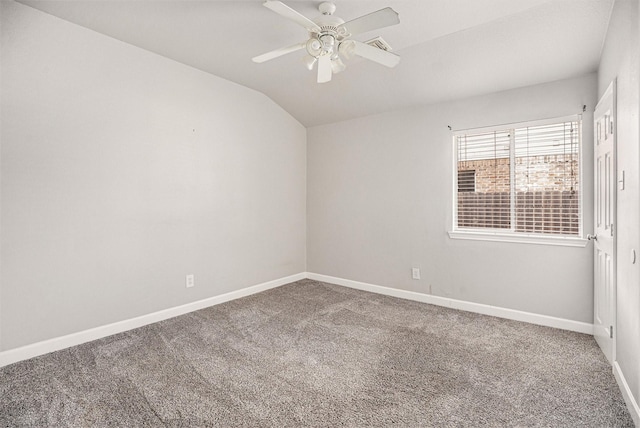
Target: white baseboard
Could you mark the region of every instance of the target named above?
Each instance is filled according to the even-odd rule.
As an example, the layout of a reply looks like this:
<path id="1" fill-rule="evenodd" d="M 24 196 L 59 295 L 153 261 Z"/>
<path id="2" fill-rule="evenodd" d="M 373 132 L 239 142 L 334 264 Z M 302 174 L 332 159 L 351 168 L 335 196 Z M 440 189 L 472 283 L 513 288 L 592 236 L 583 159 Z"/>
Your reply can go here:
<path id="1" fill-rule="evenodd" d="M 613 362 L 613 372 L 622 394 L 625 402 L 634 422 L 636 427 L 640 427 L 640 406 L 637 400 L 635 399 L 618 362 Z"/>
<path id="2" fill-rule="evenodd" d="M 239 290 L 141 316 L 32 344 L 22 347 L 0 352 L 0 367 L 34 357 L 81 344 L 164 320 L 194 311 L 243 297 L 307 278 L 380 294 L 493 316 L 589 334 L 593 334 L 593 328 L 591 324 L 520 311 L 413 292 L 307 272 L 297 274 L 252 286 Z"/>
<path id="3" fill-rule="evenodd" d="M 264 291 L 306 278 L 306 273 L 301 273 L 266 282 L 224 294 L 178 306 L 126 320 L 39 342 L 18 348 L 0 352 L 0 367 L 41 355 L 70 347 L 140 327 L 201 309 Z"/>
<path id="4" fill-rule="evenodd" d="M 519 321 L 592 335 L 594 330 L 592 324 L 510 309 L 482 304 L 425 294 L 366 283 L 313 273 L 307 273 L 307 278 L 335 284 L 365 291 L 442 306 L 496 317 Z"/>

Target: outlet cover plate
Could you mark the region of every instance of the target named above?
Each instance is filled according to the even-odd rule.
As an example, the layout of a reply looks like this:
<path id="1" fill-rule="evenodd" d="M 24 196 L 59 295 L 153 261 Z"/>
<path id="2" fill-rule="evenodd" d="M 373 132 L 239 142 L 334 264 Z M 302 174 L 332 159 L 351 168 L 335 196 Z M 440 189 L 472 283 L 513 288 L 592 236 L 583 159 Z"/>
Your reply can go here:
<path id="1" fill-rule="evenodd" d="M 195 281 L 194 274 L 189 274 L 187 275 L 186 276 L 186 288 L 194 287 L 195 285 Z"/>

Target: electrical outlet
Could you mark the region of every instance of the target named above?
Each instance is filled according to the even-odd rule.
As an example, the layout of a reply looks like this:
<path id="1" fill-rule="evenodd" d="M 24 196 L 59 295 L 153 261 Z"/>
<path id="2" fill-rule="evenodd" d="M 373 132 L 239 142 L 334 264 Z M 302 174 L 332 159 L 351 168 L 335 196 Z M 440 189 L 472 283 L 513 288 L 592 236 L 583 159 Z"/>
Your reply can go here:
<path id="1" fill-rule="evenodd" d="M 412 268 L 412 278 L 415 280 L 419 280 L 420 278 L 420 269 L 418 268 Z"/>
<path id="2" fill-rule="evenodd" d="M 195 285 L 195 281 L 194 274 L 189 274 L 187 275 L 186 276 L 186 288 L 194 287 Z"/>

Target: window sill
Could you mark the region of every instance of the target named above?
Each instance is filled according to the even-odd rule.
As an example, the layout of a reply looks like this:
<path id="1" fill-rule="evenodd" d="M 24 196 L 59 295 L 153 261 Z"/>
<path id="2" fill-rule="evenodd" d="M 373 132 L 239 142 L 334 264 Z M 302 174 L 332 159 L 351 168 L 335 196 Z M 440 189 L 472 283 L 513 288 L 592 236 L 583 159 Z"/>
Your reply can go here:
<path id="1" fill-rule="evenodd" d="M 588 241 L 582 238 L 558 236 L 542 236 L 530 234 L 516 234 L 480 231 L 463 231 L 457 230 L 448 232 L 450 239 L 476 240 L 489 241 L 506 242 L 530 244 L 576 247 L 586 247 Z"/>

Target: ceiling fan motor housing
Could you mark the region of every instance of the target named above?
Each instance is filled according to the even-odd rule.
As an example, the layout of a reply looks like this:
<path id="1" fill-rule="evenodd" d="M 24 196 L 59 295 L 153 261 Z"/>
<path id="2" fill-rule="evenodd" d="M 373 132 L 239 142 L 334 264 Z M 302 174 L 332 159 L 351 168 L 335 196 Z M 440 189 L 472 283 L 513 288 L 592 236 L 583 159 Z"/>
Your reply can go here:
<path id="1" fill-rule="evenodd" d="M 326 2 L 321 4 L 319 10 L 324 14 L 313 20 L 320 28 L 320 32 L 316 33 L 314 32 L 310 33 L 310 39 L 307 43 L 307 52 L 312 56 L 316 58 L 321 55 L 327 55 L 336 56 L 338 52 L 338 45 L 346 37 L 346 31 L 344 31 L 344 27 L 340 27 L 345 21 L 338 17 L 331 15 L 335 9 L 335 5 Z M 331 13 L 326 13 L 322 10 L 327 10 L 326 4 L 332 5 L 334 9 L 329 9 Z"/>

